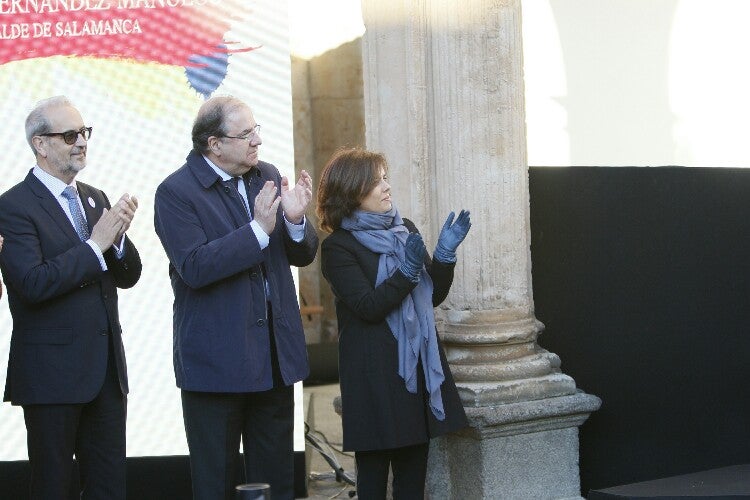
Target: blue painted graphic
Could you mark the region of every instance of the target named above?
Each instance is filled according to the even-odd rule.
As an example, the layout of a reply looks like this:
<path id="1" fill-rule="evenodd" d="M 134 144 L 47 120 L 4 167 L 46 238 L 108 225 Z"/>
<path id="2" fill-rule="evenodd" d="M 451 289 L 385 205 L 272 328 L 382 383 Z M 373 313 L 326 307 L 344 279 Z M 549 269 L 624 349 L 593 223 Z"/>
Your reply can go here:
<path id="1" fill-rule="evenodd" d="M 184 68 L 186 75 L 191 87 L 201 94 L 207 100 L 211 95 L 221 84 L 227 75 L 229 54 L 227 53 L 225 45 L 222 44 L 217 46 L 218 51 L 209 56 L 201 55 L 194 55 L 189 58 L 190 62 L 196 65 Z"/>

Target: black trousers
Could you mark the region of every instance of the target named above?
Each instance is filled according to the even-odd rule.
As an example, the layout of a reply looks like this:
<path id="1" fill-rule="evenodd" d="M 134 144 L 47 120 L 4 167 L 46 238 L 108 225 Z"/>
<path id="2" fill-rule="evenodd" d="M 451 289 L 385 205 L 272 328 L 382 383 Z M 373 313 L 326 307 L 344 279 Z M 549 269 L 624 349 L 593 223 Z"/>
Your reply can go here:
<path id="1" fill-rule="evenodd" d="M 182 391 L 183 414 L 190 455 L 193 495 L 193 500 L 234 500 L 240 439 L 243 443 L 245 483 L 269 483 L 271 487 L 271 497 L 275 500 L 294 499 L 293 422 L 293 386 L 288 386 L 255 393 L 211 393 Z"/>
<path id="2" fill-rule="evenodd" d="M 420 500 L 424 498 L 429 443 L 393 449 L 355 452 L 355 457 L 357 469 L 357 479 L 356 483 L 357 497 L 361 500 L 385 500 L 390 466 L 393 473 L 393 479 L 392 488 L 393 500 Z"/>
<path id="3" fill-rule="evenodd" d="M 44 404 L 23 406 L 27 435 L 29 461 L 31 469 L 30 496 L 31 500 L 78 498 L 85 500 L 124 500 L 126 496 L 126 426 L 127 396 L 121 392 L 110 340 L 107 369 L 103 385 L 95 399 L 85 404 Z M 78 461 L 80 478 L 72 478 L 74 454 Z"/>
<path id="4" fill-rule="evenodd" d="M 183 414 L 190 456 L 193 500 L 234 500 L 240 440 L 242 441 L 244 456 L 244 483 L 270 483 L 272 500 L 294 500 L 294 463 L 293 440 L 294 412 L 293 386 L 283 386 L 273 335 L 270 331 L 273 380 L 273 388 L 267 391 L 250 393 L 214 393 L 182 391 Z"/>

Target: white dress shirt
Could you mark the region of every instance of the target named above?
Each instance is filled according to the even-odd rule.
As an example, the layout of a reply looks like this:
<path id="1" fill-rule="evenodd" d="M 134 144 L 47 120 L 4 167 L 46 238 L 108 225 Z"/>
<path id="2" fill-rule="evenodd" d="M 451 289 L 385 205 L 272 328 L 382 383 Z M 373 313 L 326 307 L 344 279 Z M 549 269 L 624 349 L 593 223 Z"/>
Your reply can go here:
<path id="1" fill-rule="evenodd" d="M 50 174 L 36 164 L 32 173 L 50 192 L 58 202 L 74 229 L 75 227 L 73 216 L 70 210 L 68 199 L 63 196 L 64 189 L 68 187 L 68 184 Z M 107 266 L 102 252 L 98 245 L 90 238 L 86 242 L 92 249 L 96 255 L 99 261 L 102 270 L 107 271 Z M 123 252 L 124 235 L 119 246 L 113 245 L 118 259 L 122 258 Z M 79 195 L 76 198 L 82 214 L 85 218 L 87 216 Z M 75 180 L 73 180 L 70 184 L 78 193 Z"/>
<path id="2" fill-rule="evenodd" d="M 288 221 L 284 214 L 284 220 L 289 236 L 296 242 L 300 242 L 304 238 L 306 219 L 303 215 L 303 220 L 301 224 L 294 224 Z M 270 242 L 270 238 L 261 227 L 257 221 L 254 219 L 249 223 L 257 239 L 261 249 L 265 249 Z M 220 177 L 224 181 L 234 180 L 234 178 L 214 164 L 214 163 L 204 155 L 203 156 L 208 164 Z M 244 182 L 240 182 L 238 190 L 245 204 L 246 209 L 250 214 L 248 196 Z"/>

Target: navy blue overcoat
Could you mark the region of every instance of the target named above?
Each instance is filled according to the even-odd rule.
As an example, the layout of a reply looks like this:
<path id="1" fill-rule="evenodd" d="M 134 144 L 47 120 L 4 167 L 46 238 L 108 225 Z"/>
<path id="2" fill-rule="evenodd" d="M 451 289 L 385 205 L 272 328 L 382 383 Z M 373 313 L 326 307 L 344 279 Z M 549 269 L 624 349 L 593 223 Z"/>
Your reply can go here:
<path id="1" fill-rule="evenodd" d="M 289 237 L 280 208 L 268 247 L 262 250 L 250 225 L 247 213 L 237 191 L 221 180 L 199 152 L 192 151 L 183 166 L 169 176 L 159 185 L 155 197 L 155 228 L 169 259 L 169 273 L 174 294 L 173 317 L 173 357 L 177 386 L 185 390 L 209 392 L 252 392 L 268 390 L 272 387 L 272 377 L 266 296 L 264 278 L 268 281 L 270 308 L 281 373 L 285 384 L 291 384 L 307 377 L 309 370 L 304 334 L 290 265 L 305 266 L 312 262 L 317 252 L 318 240 L 315 229 L 307 222 L 303 241 L 295 242 Z M 267 180 L 272 180 L 280 191 L 281 175 L 274 165 L 261 162 L 243 177 L 250 204 Z"/>

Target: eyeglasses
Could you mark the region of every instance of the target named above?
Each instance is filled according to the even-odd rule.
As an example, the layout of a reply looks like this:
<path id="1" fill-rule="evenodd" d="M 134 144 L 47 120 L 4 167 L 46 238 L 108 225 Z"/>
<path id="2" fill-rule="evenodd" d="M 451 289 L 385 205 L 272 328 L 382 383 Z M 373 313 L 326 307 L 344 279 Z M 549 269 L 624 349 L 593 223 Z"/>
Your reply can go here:
<path id="1" fill-rule="evenodd" d="M 92 127 L 83 127 L 78 130 L 70 130 L 63 132 L 59 132 L 39 134 L 41 136 L 62 136 L 65 143 L 69 145 L 73 145 L 77 141 L 78 135 L 82 136 L 84 140 L 88 141 L 90 139 L 92 132 Z"/>
<path id="2" fill-rule="evenodd" d="M 256 124 L 251 130 L 250 132 L 242 135 L 238 136 L 223 135 L 222 137 L 234 139 L 246 140 L 249 141 L 254 137 L 259 137 L 260 130 L 261 126 L 260 124 Z"/>

